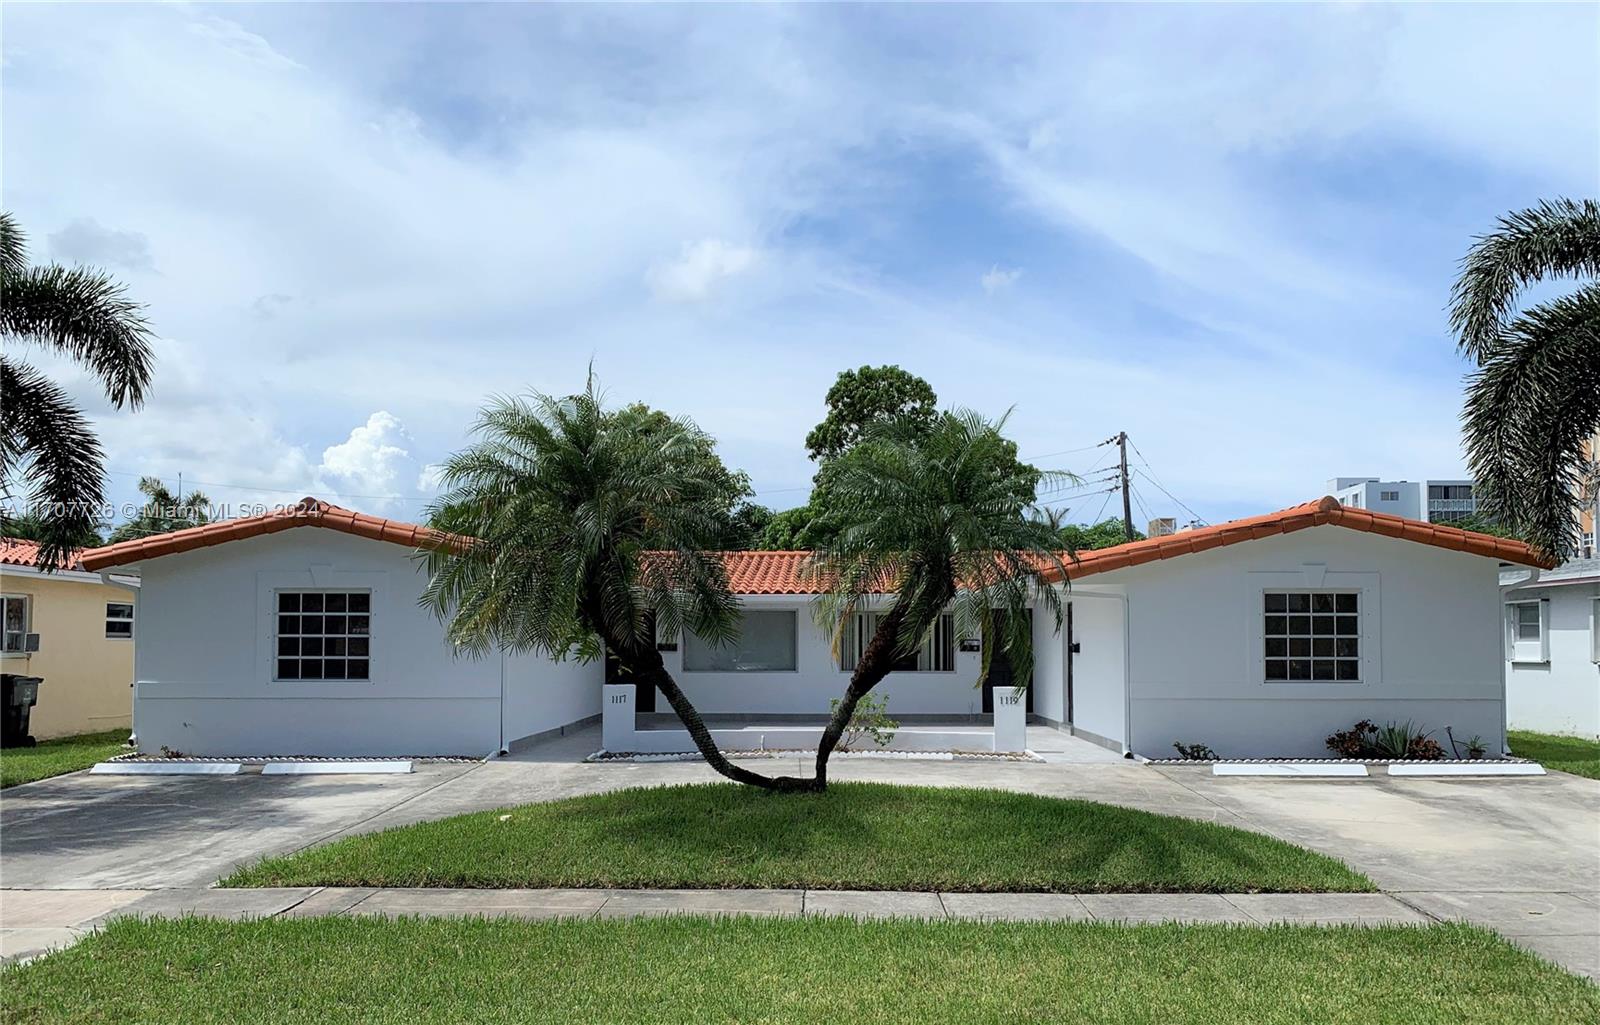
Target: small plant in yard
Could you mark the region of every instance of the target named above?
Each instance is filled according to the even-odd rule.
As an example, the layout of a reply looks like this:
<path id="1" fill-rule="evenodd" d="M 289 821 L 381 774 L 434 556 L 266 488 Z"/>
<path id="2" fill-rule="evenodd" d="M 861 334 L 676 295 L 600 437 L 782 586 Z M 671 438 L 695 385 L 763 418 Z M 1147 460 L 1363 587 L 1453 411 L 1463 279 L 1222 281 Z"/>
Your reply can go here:
<path id="1" fill-rule="evenodd" d="M 1215 760 L 1217 757 L 1214 751 L 1205 744 L 1185 744 L 1175 741 L 1173 746 L 1184 760 Z"/>
<path id="2" fill-rule="evenodd" d="M 1444 749 L 1428 732 L 1417 727 L 1410 721 L 1404 723 L 1390 722 L 1380 726 L 1368 720 L 1360 720 L 1349 730 L 1336 732 L 1326 739 L 1326 747 L 1343 758 L 1384 759 L 1439 760 L 1445 757 Z"/>
<path id="3" fill-rule="evenodd" d="M 1468 742 L 1468 757 L 1475 760 L 1483 758 L 1486 753 L 1486 743 L 1480 735 L 1474 735 Z"/>
<path id="4" fill-rule="evenodd" d="M 848 721 L 838 746 L 845 751 L 856 750 L 868 738 L 879 748 L 887 747 L 891 743 L 900 723 L 887 715 L 887 697 L 877 698 L 868 695 L 859 702 Z M 833 699 L 830 703 L 830 718 L 838 707 L 841 699 Z"/>

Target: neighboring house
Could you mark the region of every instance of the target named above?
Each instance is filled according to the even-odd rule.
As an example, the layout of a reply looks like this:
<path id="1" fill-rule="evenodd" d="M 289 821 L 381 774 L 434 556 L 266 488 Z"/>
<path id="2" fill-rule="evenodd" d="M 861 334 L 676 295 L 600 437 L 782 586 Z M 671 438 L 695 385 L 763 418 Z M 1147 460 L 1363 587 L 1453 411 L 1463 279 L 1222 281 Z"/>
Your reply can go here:
<path id="1" fill-rule="evenodd" d="M 1033 679 L 1013 682 L 1008 665 L 995 666 L 988 685 L 1027 681 L 1034 720 L 1061 727 L 1123 753 L 1168 757 L 1173 741 L 1206 743 L 1225 756 L 1318 756 L 1326 736 L 1361 719 L 1403 720 L 1503 745 L 1505 720 L 1498 564 L 1543 565 L 1528 545 L 1347 507 L 1326 498 L 1284 511 L 1081 554 L 1063 594 L 1069 611 L 1065 630 L 1035 609 Z M 307 499 L 292 509 L 133 541 L 84 553 L 84 565 L 141 575 L 134 725 L 141 746 L 204 754 L 482 754 L 597 717 L 605 668 L 532 656 L 456 659 L 437 620 L 417 603 L 426 580 L 412 549 L 441 539 L 424 527 L 384 520 Z M 835 643 L 814 623 L 805 552 L 728 553 L 729 580 L 745 606 L 744 628 L 737 644 L 715 648 L 692 636 L 657 638 L 683 689 L 708 716 L 819 719 L 843 691 L 859 638 L 873 626 L 868 614 Z M 948 620 L 879 687 L 897 719 L 983 717 L 991 698 L 977 683 L 983 638 L 962 637 Z"/>
<path id="2" fill-rule="evenodd" d="M 133 581 L 110 584 L 75 560 L 51 573 L 41 570 L 35 541 L 0 539 L 0 600 L 3 604 L 3 639 L 0 643 L 0 670 L 44 679 L 30 717 L 30 733 L 37 739 L 129 727 L 131 710 L 135 636 Z"/>
<path id="3" fill-rule="evenodd" d="M 1478 508 L 1473 481 L 1469 479 L 1406 481 L 1382 481 L 1377 478 L 1355 477 L 1342 477 L 1328 480 L 1328 491 L 1341 505 L 1435 523 L 1455 523 L 1476 515 Z"/>
<path id="4" fill-rule="evenodd" d="M 1575 559 L 1549 571 L 1506 570 L 1501 573 L 1505 603 L 1504 631 L 1509 725 L 1514 728 L 1600 737 L 1600 558 Z"/>
<path id="5" fill-rule="evenodd" d="M 1588 472 L 1581 477 L 1575 488 L 1579 512 L 1580 543 L 1578 553 L 1579 558 L 1592 559 L 1600 556 L 1600 550 L 1597 546 L 1597 529 L 1600 525 L 1600 428 L 1582 444 L 1581 455 Z"/>

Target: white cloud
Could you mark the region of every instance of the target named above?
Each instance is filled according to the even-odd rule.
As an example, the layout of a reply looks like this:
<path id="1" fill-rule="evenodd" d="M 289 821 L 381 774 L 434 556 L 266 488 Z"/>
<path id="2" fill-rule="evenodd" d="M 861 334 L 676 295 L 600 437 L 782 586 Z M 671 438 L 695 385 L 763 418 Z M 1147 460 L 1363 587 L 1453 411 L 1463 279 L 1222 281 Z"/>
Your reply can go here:
<path id="1" fill-rule="evenodd" d="M 140 232 L 117 230 L 104 227 L 91 218 L 74 220 L 48 237 L 49 254 L 53 259 L 70 264 L 85 264 L 107 269 L 114 268 L 137 271 L 154 270 L 149 238 Z"/>
<path id="2" fill-rule="evenodd" d="M 985 293 L 991 296 L 1014 285 L 1023 273 L 1022 268 L 1002 268 L 997 263 L 980 277 L 980 283 Z"/>
<path id="3" fill-rule="evenodd" d="M 440 477 L 444 468 L 443 464 L 431 463 L 423 466 L 419 472 L 416 484 L 416 491 L 426 494 L 431 494 L 438 491 L 441 482 Z"/>
<path id="4" fill-rule="evenodd" d="M 393 499 L 401 496 L 394 494 L 403 478 L 408 484 L 416 478 L 416 462 L 410 451 L 413 441 L 401 422 L 388 412 L 380 410 L 371 414 L 365 423 L 353 429 L 346 440 L 324 449 L 317 476 L 333 483 L 333 489 L 343 493 Z"/>
<path id="5" fill-rule="evenodd" d="M 691 302 L 704 300 L 727 279 L 743 274 L 755 266 L 759 257 L 757 250 L 713 238 L 683 244 L 677 257 L 670 261 L 657 264 L 647 273 L 646 280 L 655 296 L 660 299 L 677 302 Z"/>

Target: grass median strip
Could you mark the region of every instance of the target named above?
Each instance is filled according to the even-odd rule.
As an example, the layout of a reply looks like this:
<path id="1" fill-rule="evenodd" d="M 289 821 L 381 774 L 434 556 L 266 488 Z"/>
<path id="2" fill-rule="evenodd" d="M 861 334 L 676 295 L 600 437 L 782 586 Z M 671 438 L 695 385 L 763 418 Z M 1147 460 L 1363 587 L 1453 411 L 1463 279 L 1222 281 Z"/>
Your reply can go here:
<path id="1" fill-rule="evenodd" d="M 96 763 L 125 752 L 129 729 L 70 736 L 41 741 L 32 748 L 7 748 L 0 752 L 0 789 L 89 768 Z"/>
<path id="2" fill-rule="evenodd" d="M 699 785 L 629 790 L 471 814 L 359 836 L 243 868 L 223 882 L 230 886 L 281 886 L 717 888 L 736 887 L 974 891 L 1129 892 L 1345 892 L 1374 890 L 1371 881 L 1332 858 L 1250 831 L 1101 804 L 988 790 L 840 783 L 820 795 L 781 795 L 733 785 Z"/>
<path id="3" fill-rule="evenodd" d="M 0 974 L 0 1018 L 19 1023 L 227 1022 L 418 1023 L 470 1021 L 598 1023 L 831 1022 L 1160 1022 L 1164 1025 L 1309 1025 L 1313 1023 L 1458 1025 L 1600 1021 L 1600 990 L 1478 929 L 1457 925 L 1369 928 L 858 922 L 841 919 L 713 919 L 676 917 L 635 921 L 360 920 L 120 920 L 75 947 Z"/>
<path id="4" fill-rule="evenodd" d="M 1600 780 L 1600 742 L 1594 739 L 1535 732 L 1514 730 L 1508 732 L 1508 744 L 1513 754 L 1540 762 L 1548 769 L 1561 771 Z"/>

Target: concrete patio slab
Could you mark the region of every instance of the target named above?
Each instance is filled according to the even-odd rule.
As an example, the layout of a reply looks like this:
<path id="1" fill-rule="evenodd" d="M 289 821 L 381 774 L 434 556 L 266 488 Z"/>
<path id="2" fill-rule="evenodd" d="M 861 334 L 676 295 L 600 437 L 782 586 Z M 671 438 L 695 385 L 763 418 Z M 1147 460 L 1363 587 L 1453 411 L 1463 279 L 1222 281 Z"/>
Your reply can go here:
<path id="1" fill-rule="evenodd" d="M 907 918 L 926 919 L 946 919 L 948 915 L 938 893 L 892 891 L 806 890 L 805 895 L 805 915 L 840 915 L 863 919 Z"/>
<path id="2" fill-rule="evenodd" d="M 1220 895 L 1210 894 L 1084 894 L 1078 898 L 1097 921 L 1118 921 L 1132 924 L 1170 922 L 1193 923 L 1227 923 L 1254 924 L 1252 917 Z"/>
<path id="3" fill-rule="evenodd" d="M 66 927 L 17 928 L 0 927 L 0 961 L 25 961 L 57 949 L 70 946 L 83 937 L 85 931 Z"/>
<path id="4" fill-rule="evenodd" d="M 1077 895 L 1052 893 L 945 893 L 940 896 L 950 918 L 986 921 L 1087 921 L 1093 918 Z"/>
<path id="5" fill-rule="evenodd" d="M 479 916 L 489 918 L 510 917 L 530 919 L 592 917 L 607 901 L 610 891 L 600 890 L 533 889 L 419 889 L 381 889 L 349 908 L 346 913 L 361 916 L 433 916 L 460 917 Z"/>
<path id="6" fill-rule="evenodd" d="M 1600 910 L 1576 895 L 1544 892 L 1408 892 L 1400 895 L 1410 904 L 1441 920 L 1458 920 L 1491 926 L 1503 935 L 1514 937 L 1533 935 L 1594 935 L 1600 943 Z"/>
<path id="7" fill-rule="evenodd" d="M 804 909 L 804 892 L 799 890 L 612 890 L 599 912 L 599 917 L 634 917 L 670 914 L 754 915 L 788 917 L 800 915 Z"/>
<path id="8" fill-rule="evenodd" d="M 1377 893 L 1350 893 L 1346 894 L 1226 894 L 1225 899 L 1257 922 L 1329 925 L 1348 924 L 1363 925 L 1428 924 L 1431 918 L 1389 895 Z"/>
<path id="9" fill-rule="evenodd" d="M 151 891 L 141 898 L 95 920 L 92 924 L 123 914 L 145 917 L 175 917 L 193 916 L 233 920 L 274 916 L 294 907 L 315 893 L 318 887 L 296 887 L 292 888 L 231 889 L 171 889 Z"/>
<path id="10" fill-rule="evenodd" d="M 0 928 L 13 929 L 45 927 L 74 926 L 100 918 L 145 898 L 151 891 L 141 890 L 26 890 L 0 889 Z"/>
<path id="11" fill-rule="evenodd" d="M 377 892 L 378 888 L 344 887 L 323 887 L 314 892 L 304 900 L 283 912 L 282 917 L 291 918 L 312 917 L 343 914 Z"/>

